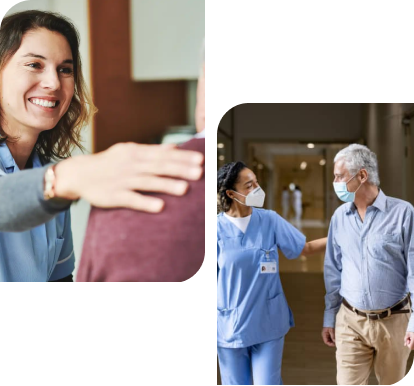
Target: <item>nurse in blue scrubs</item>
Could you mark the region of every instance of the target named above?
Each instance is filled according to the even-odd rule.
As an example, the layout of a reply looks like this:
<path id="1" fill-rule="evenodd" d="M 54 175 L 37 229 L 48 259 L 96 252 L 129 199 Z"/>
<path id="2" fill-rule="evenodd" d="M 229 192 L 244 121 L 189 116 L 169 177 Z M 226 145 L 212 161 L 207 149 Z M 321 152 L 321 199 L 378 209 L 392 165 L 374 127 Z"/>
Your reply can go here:
<path id="1" fill-rule="evenodd" d="M 325 251 L 326 238 L 307 243 L 304 235 L 273 211 L 260 209 L 264 203 L 265 194 L 259 185 L 254 173 L 240 161 L 224 165 L 219 171 L 217 185 L 220 212 L 217 218 L 217 279 L 218 283 L 217 326 L 217 342 L 222 385 L 246 385 L 253 384 L 268 385 L 282 385 L 281 372 L 282 355 L 285 335 L 294 324 L 293 316 L 285 297 L 279 275 L 279 248 L 288 259 Z"/>

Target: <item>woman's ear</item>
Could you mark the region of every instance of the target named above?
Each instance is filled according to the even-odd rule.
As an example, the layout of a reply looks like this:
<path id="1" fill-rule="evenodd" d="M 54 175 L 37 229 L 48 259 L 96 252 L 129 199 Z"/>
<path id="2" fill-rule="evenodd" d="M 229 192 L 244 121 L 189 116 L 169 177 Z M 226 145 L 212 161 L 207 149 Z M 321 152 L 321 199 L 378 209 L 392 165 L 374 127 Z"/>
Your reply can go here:
<path id="1" fill-rule="evenodd" d="M 226 195 L 231 199 L 235 198 L 233 197 L 234 193 L 230 190 L 226 190 Z"/>

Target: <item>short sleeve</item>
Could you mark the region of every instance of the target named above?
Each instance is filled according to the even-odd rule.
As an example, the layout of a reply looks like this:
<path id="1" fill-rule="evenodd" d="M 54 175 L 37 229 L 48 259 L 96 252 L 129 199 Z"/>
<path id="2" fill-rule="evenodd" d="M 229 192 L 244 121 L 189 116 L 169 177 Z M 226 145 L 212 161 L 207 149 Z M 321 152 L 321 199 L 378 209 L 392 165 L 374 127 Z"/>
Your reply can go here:
<path id="1" fill-rule="evenodd" d="M 277 213 L 273 212 L 273 216 L 275 223 L 276 243 L 278 247 L 288 259 L 293 259 L 299 257 L 301 253 L 304 248 L 306 241 L 306 237 L 292 225 L 280 216 Z"/>

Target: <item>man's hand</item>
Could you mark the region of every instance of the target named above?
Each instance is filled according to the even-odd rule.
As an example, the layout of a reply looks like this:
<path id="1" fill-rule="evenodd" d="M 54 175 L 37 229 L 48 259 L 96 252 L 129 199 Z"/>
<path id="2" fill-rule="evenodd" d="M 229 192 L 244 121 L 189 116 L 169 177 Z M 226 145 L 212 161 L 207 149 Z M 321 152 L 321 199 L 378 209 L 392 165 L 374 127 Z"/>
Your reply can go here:
<path id="1" fill-rule="evenodd" d="M 322 337 L 325 344 L 330 347 L 335 347 L 335 330 L 334 328 L 324 327 L 322 330 Z"/>
<path id="2" fill-rule="evenodd" d="M 404 346 L 407 346 L 410 350 L 414 350 L 414 332 L 406 332 L 406 334 L 404 340 Z"/>

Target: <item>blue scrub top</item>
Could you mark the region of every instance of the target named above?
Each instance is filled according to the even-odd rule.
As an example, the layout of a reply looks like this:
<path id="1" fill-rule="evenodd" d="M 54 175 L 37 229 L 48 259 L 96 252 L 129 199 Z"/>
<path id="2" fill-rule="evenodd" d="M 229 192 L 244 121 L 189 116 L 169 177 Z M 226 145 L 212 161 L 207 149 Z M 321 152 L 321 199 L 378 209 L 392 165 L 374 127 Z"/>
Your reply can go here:
<path id="1" fill-rule="evenodd" d="M 55 218 L 44 224 L 24 232 L 0 232 L 0 281 L 19 281 L 42 282 L 60 279 L 69 275 L 73 272 L 75 260 L 71 228 L 70 210 L 58 214 Z M 19 169 L 12 156 L 6 144 L 2 143 L 0 147 L 0 178 L 6 174 L 17 173 Z M 33 154 L 33 168 L 43 166 L 37 153 Z"/>
<path id="2" fill-rule="evenodd" d="M 236 348 L 246 347 L 279 338 L 285 335 L 294 324 L 292 313 L 287 303 L 280 280 L 278 248 L 289 260 L 298 257 L 305 246 L 306 237 L 274 211 L 253 208 L 251 219 L 245 233 L 239 229 L 221 213 L 217 216 L 217 279 L 218 283 L 217 326 L 217 343 L 219 347 Z M 260 274 L 261 262 L 267 262 L 267 255 L 277 263 L 277 274 Z"/>

